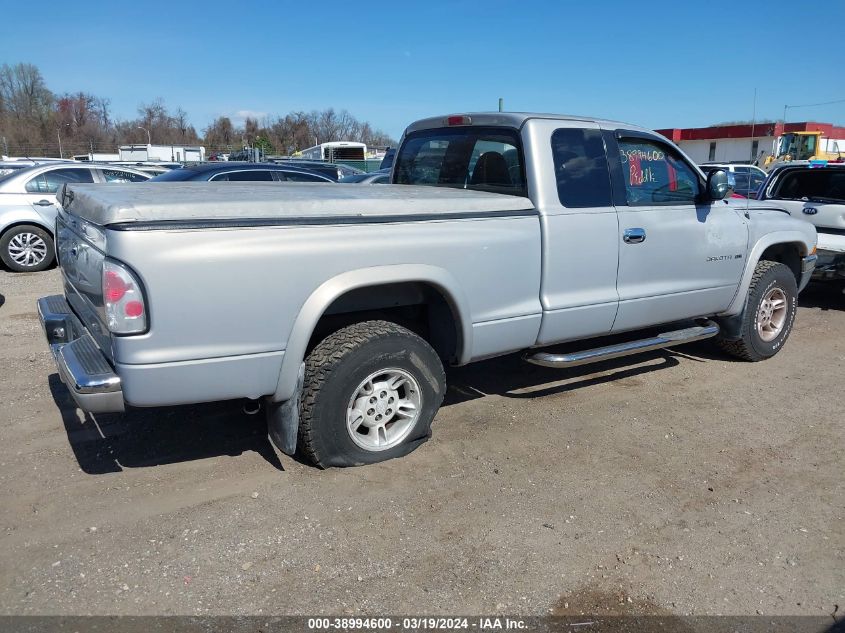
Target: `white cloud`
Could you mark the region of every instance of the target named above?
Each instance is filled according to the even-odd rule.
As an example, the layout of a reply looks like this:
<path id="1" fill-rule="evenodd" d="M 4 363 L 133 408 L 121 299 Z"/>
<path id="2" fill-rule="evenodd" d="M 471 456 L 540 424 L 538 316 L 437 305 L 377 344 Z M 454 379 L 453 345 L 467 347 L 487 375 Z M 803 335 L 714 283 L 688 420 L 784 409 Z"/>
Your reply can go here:
<path id="1" fill-rule="evenodd" d="M 235 126 L 242 126 L 244 123 L 246 118 L 252 118 L 260 121 L 268 115 L 268 112 L 245 109 L 243 109 L 235 112 L 226 114 L 232 121 Z"/>

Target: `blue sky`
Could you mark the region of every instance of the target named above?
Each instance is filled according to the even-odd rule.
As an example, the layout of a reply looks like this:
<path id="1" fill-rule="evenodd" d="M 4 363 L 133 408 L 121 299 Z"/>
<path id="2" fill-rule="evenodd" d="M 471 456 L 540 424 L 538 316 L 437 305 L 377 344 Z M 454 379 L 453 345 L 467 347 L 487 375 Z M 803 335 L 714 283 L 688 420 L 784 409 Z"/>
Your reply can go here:
<path id="1" fill-rule="evenodd" d="M 838 0 L 812 2 L 739 0 L 731 2 L 695 2 L 652 0 L 556 2 L 517 2 L 501 0 L 393 2 L 231 0 L 114 2 L 41 0 L 37 7 L 23 2 L 1 2 L 0 63 L 29 62 L 39 66 L 53 92 L 81 90 L 110 98 L 114 117 L 135 118 L 138 104 L 161 96 L 170 108 L 183 107 L 199 131 L 218 115 L 283 114 L 293 110 L 343 108 L 398 138 L 406 124 L 418 118 L 452 112 L 496 109 L 498 97 L 504 97 L 505 109 L 582 114 L 617 119 L 654 128 L 702 126 L 732 120 L 751 119 L 756 86 L 758 118 L 781 118 L 784 106 L 845 99 L 845 65 L 835 50 L 845 18 L 845 2 Z M 815 120 L 845 124 L 845 102 L 827 106 L 789 110 L 788 120 Z"/>

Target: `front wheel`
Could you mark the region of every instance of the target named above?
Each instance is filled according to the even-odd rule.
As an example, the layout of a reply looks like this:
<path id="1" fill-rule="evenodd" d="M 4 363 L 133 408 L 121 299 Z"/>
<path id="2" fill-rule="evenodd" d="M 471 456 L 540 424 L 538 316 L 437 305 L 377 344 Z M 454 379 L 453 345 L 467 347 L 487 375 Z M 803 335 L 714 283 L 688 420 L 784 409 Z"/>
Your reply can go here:
<path id="1" fill-rule="evenodd" d="M 798 292 L 795 277 L 790 268 L 781 263 L 772 261 L 760 261 L 756 266 L 747 295 L 746 306 L 742 316 L 742 322 L 739 340 L 718 340 L 720 347 L 733 356 L 749 361 L 760 361 L 774 356 L 781 348 L 789 336 L 792 329 L 797 308 L 797 300 Z"/>
<path id="2" fill-rule="evenodd" d="M 20 225 L 9 229 L 0 239 L 0 258 L 9 269 L 16 272 L 35 272 L 44 270 L 50 266 L 54 259 L 54 248 L 52 238 L 48 232 L 38 226 L 30 225 Z"/>
<path id="3" fill-rule="evenodd" d="M 430 426 L 445 394 L 445 377 L 441 361 L 429 344 L 411 331 L 388 321 L 367 321 L 346 327 L 329 336 L 316 346 L 306 359 L 303 391 L 301 400 L 298 445 L 304 456 L 320 467 L 370 464 L 405 455 L 414 450 L 430 436 Z"/>

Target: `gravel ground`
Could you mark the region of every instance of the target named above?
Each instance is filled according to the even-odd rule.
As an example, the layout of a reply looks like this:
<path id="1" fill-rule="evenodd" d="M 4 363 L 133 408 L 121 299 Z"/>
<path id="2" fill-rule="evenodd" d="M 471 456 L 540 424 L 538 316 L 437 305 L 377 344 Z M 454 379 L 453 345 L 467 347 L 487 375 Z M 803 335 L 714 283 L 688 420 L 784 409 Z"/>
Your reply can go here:
<path id="1" fill-rule="evenodd" d="M 756 365 L 729 360 L 707 343 L 565 371 L 545 370 L 507 357 L 449 371 L 447 402 L 434 421 L 434 438 L 407 458 L 364 468 L 321 471 L 274 452 L 266 438 L 262 416 L 245 416 L 236 402 L 133 412 L 124 416 L 81 416 L 59 381 L 38 324 L 35 298 L 60 291 L 59 272 L 0 275 L 0 505 L 0 614 L 255 614 L 501 613 L 740 614 L 841 615 L 845 605 L 842 377 L 845 364 L 845 298 L 830 286 L 812 287 L 804 294 L 792 338 L 776 358 Z"/>

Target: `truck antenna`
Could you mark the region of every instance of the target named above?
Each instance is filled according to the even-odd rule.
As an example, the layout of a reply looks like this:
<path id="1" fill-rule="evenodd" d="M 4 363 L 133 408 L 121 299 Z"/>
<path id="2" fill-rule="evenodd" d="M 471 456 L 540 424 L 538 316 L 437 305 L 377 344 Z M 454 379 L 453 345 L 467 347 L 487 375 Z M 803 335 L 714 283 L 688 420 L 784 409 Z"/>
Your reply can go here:
<path id="1" fill-rule="evenodd" d="M 754 91 L 752 113 L 751 138 L 751 148 L 750 150 L 751 164 L 756 166 L 756 158 L 754 155 L 754 142 L 756 119 L 756 111 L 757 89 L 755 86 Z M 749 170 L 748 179 L 748 189 L 745 193 L 750 196 L 751 174 Z M 746 218 L 748 218 L 749 212 L 750 198 L 746 197 Z"/>

